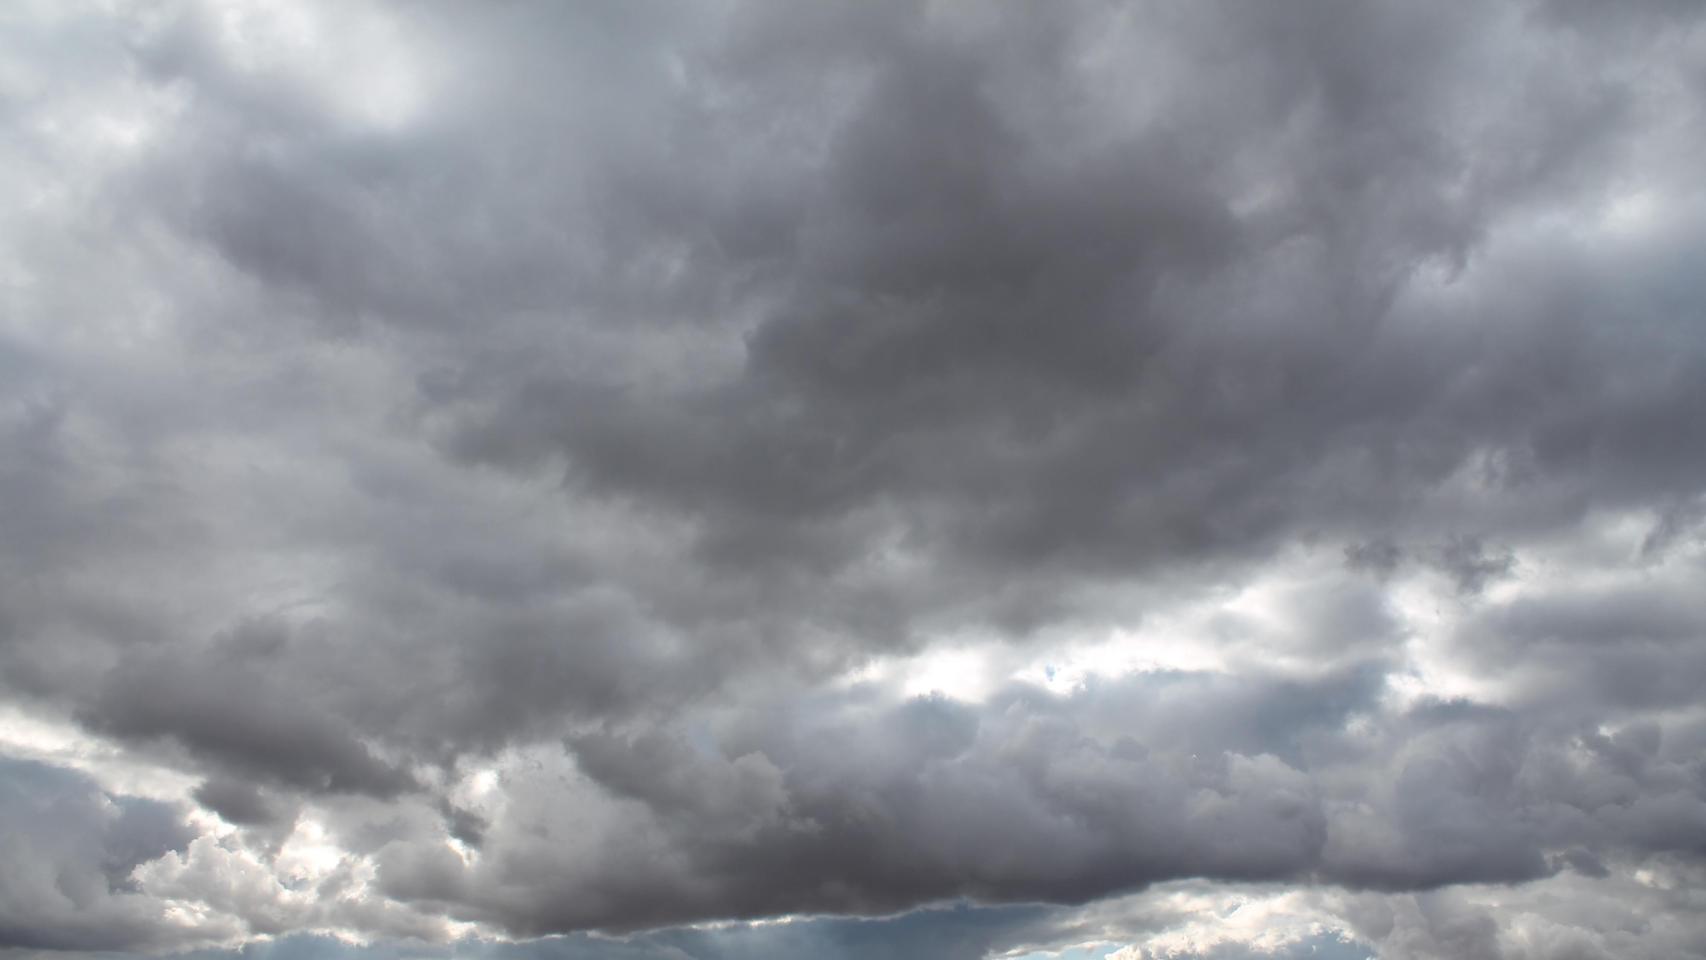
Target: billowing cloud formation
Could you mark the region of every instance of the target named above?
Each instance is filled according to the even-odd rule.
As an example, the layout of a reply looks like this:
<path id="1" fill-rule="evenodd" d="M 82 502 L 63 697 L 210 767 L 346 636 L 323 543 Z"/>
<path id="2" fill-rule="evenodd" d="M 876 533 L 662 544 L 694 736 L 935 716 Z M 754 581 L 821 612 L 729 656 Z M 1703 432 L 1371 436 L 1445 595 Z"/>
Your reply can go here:
<path id="1" fill-rule="evenodd" d="M 0 950 L 481 952 L 598 957 L 1014 955 L 1071 948 L 1133 958 L 1328 955 L 1529 958 L 1706 956 L 1706 711 L 1706 313 L 1706 207 L 1694 161 L 1706 148 L 1706 23 L 1691 3 L 1518 0 L 1448 10 L 1421 2 L 925 4 L 290 4 L 18 4 L 0 17 L 0 297 L 0 752 Z"/>
<path id="2" fill-rule="evenodd" d="M 139 892 L 129 878 L 136 866 L 183 848 L 193 836 L 176 809 L 155 801 L 106 794 L 83 775 L 46 765 L 10 759 L 0 761 L 0 849 L 7 866 L 0 878 L 0 935 L 7 946 L 44 949 L 107 950 L 159 944 L 156 927 L 161 919 L 156 903 Z"/>

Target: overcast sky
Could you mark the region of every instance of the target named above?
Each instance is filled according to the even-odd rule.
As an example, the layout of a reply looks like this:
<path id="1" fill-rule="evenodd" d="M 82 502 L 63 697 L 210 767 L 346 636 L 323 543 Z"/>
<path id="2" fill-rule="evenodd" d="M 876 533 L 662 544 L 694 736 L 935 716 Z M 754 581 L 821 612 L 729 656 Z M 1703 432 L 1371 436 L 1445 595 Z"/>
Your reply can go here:
<path id="1" fill-rule="evenodd" d="M 1706 10 L 1696 0 L 1284 0 L 357 2 L 9 0 L 0 19 L 0 958 L 183 954 L 190 960 L 953 960 L 1057 956 L 1065 960 L 1678 960 L 1706 952 Z"/>

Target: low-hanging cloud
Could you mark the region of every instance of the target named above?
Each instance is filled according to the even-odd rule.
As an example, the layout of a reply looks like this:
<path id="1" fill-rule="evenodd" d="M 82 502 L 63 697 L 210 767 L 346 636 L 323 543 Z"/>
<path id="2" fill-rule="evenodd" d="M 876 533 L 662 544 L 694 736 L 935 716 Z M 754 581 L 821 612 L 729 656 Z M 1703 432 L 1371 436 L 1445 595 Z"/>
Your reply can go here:
<path id="1" fill-rule="evenodd" d="M 1690 919 L 1706 865 L 1703 563 L 1706 207 L 1692 160 L 1706 144 L 1706 25 L 1691 4 L 1515 0 L 1450 11 L 1415 2 L 874 4 L 281 4 L 19 6 L 0 31 L 0 223 L 0 748 L 0 950 L 471 950 L 585 956 L 984 955 L 1079 945 L 1133 958 L 1373 951 L 1384 957 L 1706 957 L 1706 929 Z M 1216 889 L 1286 920 L 1240 926 Z M 1588 908 L 1599 890 L 1637 919 Z"/>

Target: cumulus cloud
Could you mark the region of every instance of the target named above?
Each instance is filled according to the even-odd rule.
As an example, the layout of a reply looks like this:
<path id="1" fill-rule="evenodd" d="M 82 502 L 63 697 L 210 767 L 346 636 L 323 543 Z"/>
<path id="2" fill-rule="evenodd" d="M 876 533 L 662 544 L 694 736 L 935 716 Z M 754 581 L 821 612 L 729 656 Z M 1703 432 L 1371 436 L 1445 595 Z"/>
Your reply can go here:
<path id="1" fill-rule="evenodd" d="M 1698 909 L 1706 852 L 1706 610 L 1696 595 L 1706 552 L 1705 206 L 1693 160 L 1706 146 L 1706 25 L 1692 4 L 1513 0 L 1452 11 L 1417 2 L 928 4 L 380 4 L 183 2 L 17 4 L 0 19 L 0 280 L 0 757 L 0 950 L 614 957 L 1047 956 L 1706 957 Z"/>
<path id="2" fill-rule="evenodd" d="M 183 821 L 183 810 L 148 799 L 107 794 L 85 776 L 59 767 L 6 758 L 0 761 L 0 845 L 7 866 L 0 878 L 0 939 L 7 947 L 50 950 L 108 950 L 155 946 L 171 940 L 160 935 L 168 923 L 159 902 L 139 892 L 131 874 L 141 865 L 187 845 L 195 834 Z"/>

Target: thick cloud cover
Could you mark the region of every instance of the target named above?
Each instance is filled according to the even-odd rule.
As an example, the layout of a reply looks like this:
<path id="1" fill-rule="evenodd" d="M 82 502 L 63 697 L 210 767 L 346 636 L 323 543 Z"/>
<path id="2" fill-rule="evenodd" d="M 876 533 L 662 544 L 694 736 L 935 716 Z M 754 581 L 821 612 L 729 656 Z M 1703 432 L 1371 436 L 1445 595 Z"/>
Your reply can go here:
<path id="1" fill-rule="evenodd" d="M 1706 305 L 1705 285 L 1706 15 L 1692 3 L 1513 0 L 1464 8 L 1417 2 L 703 3 L 185 3 L 17 3 L 0 14 L 0 452 L 0 950 L 583 957 L 1063 956 L 1706 957 Z"/>

